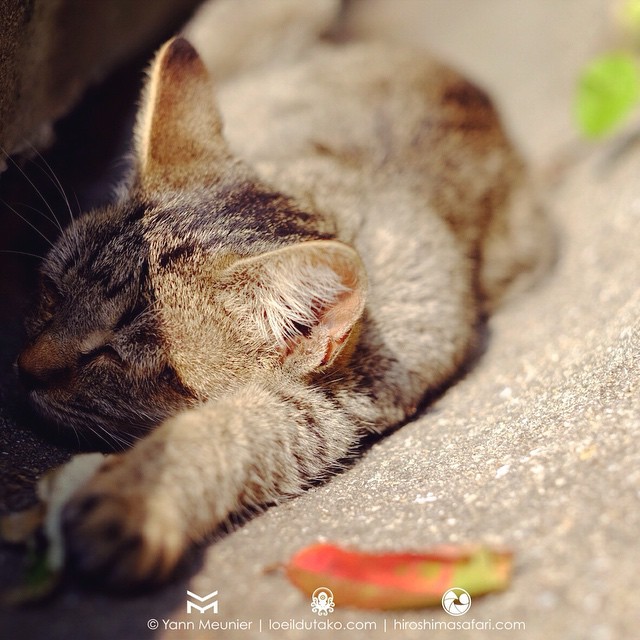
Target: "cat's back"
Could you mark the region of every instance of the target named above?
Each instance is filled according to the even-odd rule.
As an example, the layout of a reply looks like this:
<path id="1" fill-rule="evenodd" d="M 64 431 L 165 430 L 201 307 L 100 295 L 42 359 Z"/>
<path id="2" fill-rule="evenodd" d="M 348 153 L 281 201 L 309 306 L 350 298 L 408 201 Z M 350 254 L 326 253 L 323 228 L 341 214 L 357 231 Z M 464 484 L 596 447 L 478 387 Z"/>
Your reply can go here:
<path id="1" fill-rule="evenodd" d="M 383 41 L 338 43 L 317 39 L 291 57 L 280 58 L 219 78 L 217 94 L 225 135 L 233 152 L 246 161 L 273 187 L 326 214 L 335 222 L 335 236 L 366 253 L 387 250 L 389 232 L 396 234 L 400 247 L 416 238 L 442 236 L 440 225 L 443 221 L 464 255 L 478 258 L 481 270 L 479 287 L 492 307 L 519 274 L 543 272 L 552 259 L 551 241 L 547 220 L 536 206 L 524 163 L 509 138 L 489 97 L 482 89 L 423 50 Z M 217 61 L 204 58 L 216 78 Z M 382 234 L 392 218 L 393 228 Z"/>
<path id="2" fill-rule="evenodd" d="M 313 190 L 321 206 L 340 211 L 348 209 L 350 226 L 358 225 L 361 215 L 372 216 L 371 202 L 361 201 L 365 192 L 375 201 L 395 192 L 415 198 L 421 204 L 407 206 L 412 213 L 424 216 L 425 204 L 457 228 L 472 242 L 478 239 L 484 223 L 482 201 L 500 200 L 523 175 L 523 166 L 503 130 L 493 106 L 486 94 L 464 77 L 423 51 L 386 42 L 358 42 L 339 44 L 318 42 L 295 61 L 255 69 L 224 81 L 218 94 L 226 134 L 232 149 L 278 187 L 299 196 Z"/>
<path id="3" fill-rule="evenodd" d="M 424 161 L 424 151 L 436 153 L 445 135 L 451 133 L 466 141 L 500 143 L 500 129 L 493 108 L 485 94 L 457 73 L 422 51 L 385 42 L 357 42 L 345 44 L 317 43 L 295 62 L 258 68 L 227 80 L 220 88 L 218 96 L 227 135 L 232 146 L 250 161 L 283 161 L 312 156 L 330 155 L 346 163 L 358 163 L 364 168 L 379 170 L 393 164 L 397 170 L 416 168 Z"/>

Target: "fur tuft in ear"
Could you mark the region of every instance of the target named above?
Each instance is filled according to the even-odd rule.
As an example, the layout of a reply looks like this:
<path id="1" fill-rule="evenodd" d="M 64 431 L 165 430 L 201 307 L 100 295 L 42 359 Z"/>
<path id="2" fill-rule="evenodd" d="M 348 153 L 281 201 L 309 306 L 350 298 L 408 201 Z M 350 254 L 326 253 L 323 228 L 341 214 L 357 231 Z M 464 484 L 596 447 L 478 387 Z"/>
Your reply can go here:
<path id="1" fill-rule="evenodd" d="M 257 326 L 263 340 L 274 347 L 285 359 L 293 358 L 304 369 L 309 370 L 328 365 L 335 360 L 363 311 L 366 293 L 366 275 L 361 261 L 356 251 L 337 241 L 313 241 L 298 244 L 255 257 L 241 260 L 232 267 L 228 275 L 234 282 L 235 296 L 227 309 L 236 317 L 249 319 Z"/>
<path id="2" fill-rule="evenodd" d="M 164 44 L 156 56 L 151 68 L 136 129 L 136 151 L 139 175 L 142 185 L 150 188 L 171 185 L 180 187 L 192 182 L 204 182 L 215 178 L 221 163 L 228 162 L 229 152 L 222 136 L 222 122 L 215 103 L 213 83 L 205 66 L 194 47 L 185 38 L 177 37 Z"/>

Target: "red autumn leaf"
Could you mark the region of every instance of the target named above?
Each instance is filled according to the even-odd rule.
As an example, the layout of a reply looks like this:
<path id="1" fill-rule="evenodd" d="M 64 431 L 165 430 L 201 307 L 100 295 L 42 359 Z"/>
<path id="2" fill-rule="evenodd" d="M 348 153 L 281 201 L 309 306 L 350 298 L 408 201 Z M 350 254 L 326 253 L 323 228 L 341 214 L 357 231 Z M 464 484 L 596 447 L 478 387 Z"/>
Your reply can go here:
<path id="1" fill-rule="evenodd" d="M 484 547 L 464 547 L 442 546 L 420 553 L 367 553 L 345 549 L 329 544 L 315 544 L 298 552 L 286 566 L 286 573 L 293 583 L 309 596 L 320 586 L 330 589 L 333 593 L 335 605 L 374 609 L 403 609 L 439 605 L 445 591 L 454 587 L 465 589 L 472 597 L 506 588 L 510 578 L 512 559 L 511 552 L 490 550 Z"/>

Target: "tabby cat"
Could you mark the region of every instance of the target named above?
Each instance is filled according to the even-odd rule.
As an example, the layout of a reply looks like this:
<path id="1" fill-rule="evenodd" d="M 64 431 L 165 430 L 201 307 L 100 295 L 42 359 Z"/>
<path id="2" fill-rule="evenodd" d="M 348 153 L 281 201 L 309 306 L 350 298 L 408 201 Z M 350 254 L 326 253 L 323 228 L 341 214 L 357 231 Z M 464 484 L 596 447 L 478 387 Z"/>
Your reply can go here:
<path id="1" fill-rule="evenodd" d="M 522 162 L 507 137 L 487 96 L 453 71 L 420 52 L 380 43 L 335 42 L 321 36 L 337 3 L 276 0 L 265 3 L 217 0 L 209 17 L 214 32 L 199 45 L 203 58 L 184 36 L 165 43 L 152 64 L 137 123 L 133 169 L 115 204 L 84 215 L 63 234 L 42 264 L 39 306 L 28 323 L 29 343 L 19 357 L 19 368 L 33 404 L 44 416 L 75 430 L 99 430 L 136 443 L 124 452 L 109 456 L 90 482 L 76 493 L 63 512 L 68 558 L 76 569 L 118 587 L 166 581 L 190 545 L 206 536 L 235 512 L 293 496 L 337 467 L 367 433 L 381 432 L 412 417 L 425 397 L 450 382 L 473 347 L 479 321 L 512 287 L 548 262 L 547 225 L 534 203 Z M 281 16 L 280 20 L 255 19 L 255 11 Z M 266 27 L 278 23 L 277 37 Z"/>

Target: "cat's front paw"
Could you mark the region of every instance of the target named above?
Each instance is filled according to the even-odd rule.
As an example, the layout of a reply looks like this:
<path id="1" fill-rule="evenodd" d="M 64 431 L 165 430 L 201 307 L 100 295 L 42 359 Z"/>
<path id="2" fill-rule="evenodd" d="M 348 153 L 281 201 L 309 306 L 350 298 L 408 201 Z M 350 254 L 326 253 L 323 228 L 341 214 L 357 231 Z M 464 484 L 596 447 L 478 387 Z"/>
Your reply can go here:
<path id="1" fill-rule="evenodd" d="M 155 495 L 134 477 L 128 477 L 124 456 L 115 456 L 100 469 L 87 485 L 74 495 L 65 507 L 62 518 L 67 560 L 70 567 L 98 583 L 121 589 L 160 584 L 169 577 L 183 555 L 186 539 L 179 517 L 163 497 Z"/>

